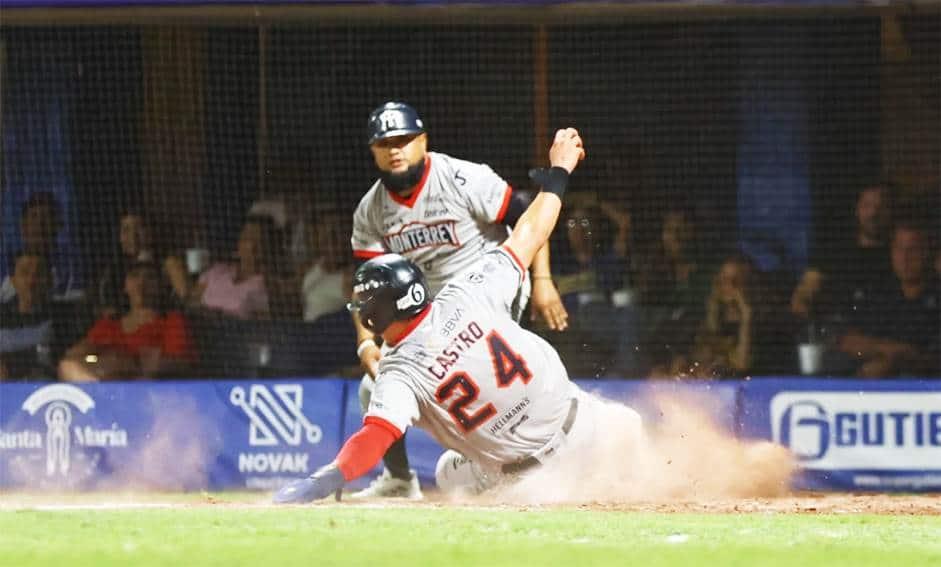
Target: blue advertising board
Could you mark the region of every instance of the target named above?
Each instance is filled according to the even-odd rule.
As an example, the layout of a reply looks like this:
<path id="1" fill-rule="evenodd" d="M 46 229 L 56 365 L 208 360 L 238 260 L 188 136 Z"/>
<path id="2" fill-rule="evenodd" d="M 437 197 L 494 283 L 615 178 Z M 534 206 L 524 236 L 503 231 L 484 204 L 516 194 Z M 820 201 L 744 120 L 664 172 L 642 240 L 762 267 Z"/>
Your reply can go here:
<path id="1" fill-rule="evenodd" d="M 362 420 L 358 397 L 358 380 L 322 379 L 84 384 L 0 384 L 0 489 L 94 489 L 127 488 L 176 490 L 273 489 L 287 480 L 307 475 L 333 459 L 344 441 L 359 429 Z M 651 382 L 600 380 L 577 381 L 583 389 L 632 406 L 654 427 L 660 417 L 659 404 L 663 400 L 684 402 L 711 417 L 718 428 L 745 438 L 772 440 L 791 449 L 801 468 L 795 480 L 795 488 L 906 491 L 941 490 L 941 380 L 903 381 L 809 380 L 807 378 L 712 382 Z M 409 432 L 408 451 L 412 465 L 426 485 L 433 482 L 435 464 L 443 448 L 422 430 Z M 371 474 L 353 484 L 353 488 L 364 486 Z"/>
<path id="2" fill-rule="evenodd" d="M 800 471 L 794 481 L 794 487 L 808 489 L 889 490 L 921 491 L 926 490 L 941 490 L 941 380 L 911 381 L 793 380 L 755 380 L 741 384 L 740 434 L 746 438 L 770 439 L 789 448 L 798 460 Z"/>
<path id="3" fill-rule="evenodd" d="M 175 489 L 271 489 L 288 479 L 312 473 L 317 463 L 329 462 L 340 448 L 345 383 L 340 380 L 288 381 L 73 384 L 0 384 L 0 483 L 1 487 L 92 489 L 116 487 Z"/>

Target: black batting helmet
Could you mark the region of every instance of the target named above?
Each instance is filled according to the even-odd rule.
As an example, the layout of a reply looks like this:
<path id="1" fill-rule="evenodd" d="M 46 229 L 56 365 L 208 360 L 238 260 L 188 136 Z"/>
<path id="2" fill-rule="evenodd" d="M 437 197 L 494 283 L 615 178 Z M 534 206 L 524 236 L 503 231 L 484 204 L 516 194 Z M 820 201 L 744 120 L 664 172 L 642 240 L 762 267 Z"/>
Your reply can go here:
<path id="1" fill-rule="evenodd" d="M 361 265 L 356 271 L 353 278 L 353 297 L 348 310 L 358 313 L 361 321 L 366 328 L 375 333 L 380 334 L 393 322 L 410 318 L 418 314 L 430 303 L 431 299 L 423 273 L 415 264 L 399 254 L 386 254 L 372 259 Z"/>
<path id="2" fill-rule="evenodd" d="M 390 101 L 372 111 L 369 117 L 369 146 L 377 141 L 389 137 L 425 133 L 424 124 L 415 109 L 405 103 Z"/>

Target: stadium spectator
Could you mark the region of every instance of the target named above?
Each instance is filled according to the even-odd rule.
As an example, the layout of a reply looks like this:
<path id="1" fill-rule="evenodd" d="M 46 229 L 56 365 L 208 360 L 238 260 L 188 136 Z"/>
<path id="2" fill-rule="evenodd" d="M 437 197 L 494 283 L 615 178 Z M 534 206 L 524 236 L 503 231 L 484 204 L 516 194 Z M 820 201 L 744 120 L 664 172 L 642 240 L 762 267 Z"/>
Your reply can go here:
<path id="1" fill-rule="evenodd" d="M 674 363 L 673 371 L 698 377 L 719 377 L 744 376 L 755 367 L 755 352 L 762 346 L 756 335 L 756 317 L 763 304 L 756 290 L 756 276 L 754 266 L 746 256 L 736 255 L 724 261 L 715 277 L 705 307 L 705 319 L 696 337 L 692 351 L 688 358 L 679 355 Z"/>
<path id="2" fill-rule="evenodd" d="M 50 300 L 51 272 L 45 257 L 36 254 L 22 253 L 16 258 L 11 280 L 16 296 L 0 304 L 0 380 L 47 379 L 55 377 L 54 360 L 59 341 L 56 332 L 56 327 Z"/>
<path id="3" fill-rule="evenodd" d="M 119 251 L 112 255 L 112 260 L 104 269 L 98 279 L 96 298 L 96 305 L 99 315 L 112 315 L 125 311 L 129 308 L 127 297 L 123 292 L 124 280 L 129 268 L 137 263 L 144 262 L 160 262 L 166 285 L 162 285 L 168 304 L 182 304 L 189 293 L 191 284 L 185 265 L 179 256 L 172 254 L 162 254 L 159 247 L 154 244 L 151 227 L 144 215 L 134 210 L 130 210 L 122 214 L 119 221 Z"/>
<path id="4" fill-rule="evenodd" d="M 265 217 L 270 218 L 281 233 L 286 244 L 285 250 L 286 262 L 291 271 L 302 271 L 308 266 L 317 247 L 311 247 L 309 235 L 312 230 L 309 222 L 312 218 L 311 203 L 308 188 L 286 192 L 275 192 L 264 196 L 252 204 L 248 212 L 249 217 Z"/>
<path id="5" fill-rule="evenodd" d="M 690 352 L 697 331 L 705 315 L 705 303 L 711 287 L 710 278 L 711 271 L 697 241 L 696 228 L 692 213 L 682 208 L 668 210 L 663 216 L 659 240 L 640 263 L 637 288 L 641 319 L 640 348 L 647 367 L 668 367 L 677 353 L 684 354 Z"/>
<path id="6" fill-rule="evenodd" d="M 839 341 L 841 350 L 856 361 L 856 374 L 863 377 L 874 377 L 908 375 L 938 375 L 941 352 L 941 312 L 939 308 L 939 280 L 931 274 L 929 237 L 923 228 L 908 224 L 900 224 L 894 229 L 890 251 L 892 276 L 869 288 L 844 315 L 849 328 Z"/>
<path id="7" fill-rule="evenodd" d="M 855 209 L 856 229 L 851 240 L 837 240 L 829 250 L 820 251 L 814 265 L 805 271 L 791 298 L 791 313 L 800 320 L 826 319 L 845 310 L 875 284 L 887 278 L 891 272 L 888 247 L 888 232 L 891 221 L 890 193 L 884 185 L 870 185 L 859 192 Z"/>
<path id="8" fill-rule="evenodd" d="M 570 317 L 566 336 L 555 341 L 570 369 L 579 375 L 596 375 L 606 371 L 614 354 L 618 337 L 619 318 L 612 316 L 611 294 L 622 287 L 627 269 L 627 255 L 631 218 L 628 212 L 610 203 L 598 202 L 594 195 L 582 193 L 568 196 L 567 213 L 564 220 L 565 237 L 553 259 L 553 273 L 559 293 Z"/>
<path id="9" fill-rule="evenodd" d="M 65 301 L 73 301 L 81 299 L 84 294 L 79 281 L 76 259 L 58 247 L 58 238 L 62 220 L 62 211 L 53 194 L 48 192 L 37 192 L 32 195 L 22 208 L 19 223 L 19 229 L 21 244 L 21 252 L 46 258 L 49 263 L 52 279 L 52 294 L 55 299 Z M 10 273 L 0 285 L 0 302 L 10 300 L 16 293 Z"/>
<path id="10" fill-rule="evenodd" d="M 276 270 L 278 253 L 276 229 L 271 218 L 250 216 L 244 224 L 237 243 L 237 262 L 217 262 L 201 275 L 192 295 L 192 302 L 209 310 L 240 319 L 267 318 L 271 315 L 268 285 Z"/>
<path id="11" fill-rule="evenodd" d="M 350 260 L 348 228 L 345 224 L 346 215 L 336 212 L 328 212 L 317 217 L 309 249 L 317 251 L 318 258 L 306 272 L 301 283 L 301 295 L 303 302 L 303 320 L 312 322 L 324 315 L 344 310 L 352 291 L 352 282 L 353 266 Z"/>
<path id="12" fill-rule="evenodd" d="M 609 303 L 610 293 L 623 285 L 627 264 L 626 260 L 630 230 L 630 214 L 609 203 L 598 203 L 592 195 L 576 194 L 569 201 L 571 207 L 564 221 L 566 240 L 560 251 L 556 256 L 555 267 L 557 286 L 567 308 L 576 310 L 581 306 L 593 303 Z"/>
<path id="13" fill-rule="evenodd" d="M 187 325 L 183 316 L 179 311 L 162 312 L 160 304 L 160 272 L 152 263 L 139 263 L 130 268 L 125 278 L 124 290 L 128 297 L 129 309 L 120 317 L 103 316 L 97 320 L 84 338 L 69 349 L 59 366 L 60 378 L 67 381 L 91 381 L 115 379 L 148 378 L 182 374 L 188 370 L 194 358 Z"/>

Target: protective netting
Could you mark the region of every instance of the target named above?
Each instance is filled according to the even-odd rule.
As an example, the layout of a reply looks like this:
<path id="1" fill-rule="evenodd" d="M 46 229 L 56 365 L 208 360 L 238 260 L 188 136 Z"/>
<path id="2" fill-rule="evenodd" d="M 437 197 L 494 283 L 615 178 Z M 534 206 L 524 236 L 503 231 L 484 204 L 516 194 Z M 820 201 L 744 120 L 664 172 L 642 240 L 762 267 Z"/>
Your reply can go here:
<path id="1" fill-rule="evenodd" d="M 526 171 L 545 162 L 553 129 L 573 125 L 582 132 L 590 155 L 572 179 L 571 198 L 552 240 L 553 276 L 569 315 L 569 329 L 558 333 L 525 315 L 525 323 L 558 347 L 573 376 L 738 376 L 799 373 L 843 375 L 938 375 L 939 80 L 939 19 L 936 9 L 909 11 L 850 11 L 820 15 L 706 17 L 691 11 L 643 18 L 582 16 L 531 23 L 517 11 L 510 21 L 438 18 L 426 24 L 366 17 L 322 23 L 311 17 L 241 26 L 209 18 L 189 25 L 4 25 L 2 32 L 2 173 L 3 378 L 298 376 L 359 373 L 354 329 L 343 306 L 354 264 L 349 246 L 353 208 L 378 175 L 366 143 L 366 116 L 385 100 L 405 100 L 418 110 L 428 130 L 430 150 L 489 165 L 518 191 L 532 191 Z"/>

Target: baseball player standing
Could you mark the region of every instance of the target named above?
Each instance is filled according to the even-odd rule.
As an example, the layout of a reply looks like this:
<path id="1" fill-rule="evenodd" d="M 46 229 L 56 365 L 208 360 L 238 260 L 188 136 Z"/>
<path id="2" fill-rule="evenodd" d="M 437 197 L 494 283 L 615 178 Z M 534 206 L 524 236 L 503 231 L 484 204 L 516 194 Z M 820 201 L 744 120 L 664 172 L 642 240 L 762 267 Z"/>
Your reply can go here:
<path id="1" fill-rule="evenodd" d="M 525 210 L 525 204 L 505 181 L 488 166 L 458 159 L 444 154 L 427 151 L 427 135 L 423 122 L 411 106 L 399 102 L 388 102 L 373 111 L 369 118 L 369 145 L 380 176 L 361 200 L 355 212 L 351 242 L 355 258 L 362 262 L 389 252 L 400 254 L 422 268 L 431 299 L 449 279 L 473 265 L 483 253 L 496 249 Z M 567 325 L 567 314 L 551 278 L 548 245 L 541 246 L 533 262 L 532 286 L 528 280 L 514 298 L 513 310 L 518 319 L 531 292 L 534 314 L 542 316 L 552 330 L 564 330 Z M 416 499 L 422 497 L 417 477 L 410 468 L 402 436 L 385 455 L 385 471 L 364 490 L 353 494 L 353 498 L 398 496 Z M 357 353 L 366 372 L 360 386 L 360 400 L 363 413 L 367 411 L 382 353 L 374 332 L 362 325 L 354 315 L 358 338 Z"/>
<path id="2" fill-rule="evenodd" d="M 560 358 L 550 344 L 518 325 L 512 311 L 515 298 L 527 277 L 527 270 L 555 227 L 569 175 L 584 156 L 581 138 L 574 129 L 558 130 L 550 151 L 551 169 L 541 170 L 534 176 L 544 188 L 516 224 L 509 238 L 498 248 L 478 255 L 465 271 L 450 280 L 434 299 L 419 267 L 399 254 L 386 254 L 366 262 L 356 271 L 351 306 L 367 329 L 382 336 L 389 348 L 379 364 L 379 374 L 363 427 L 346 442 L 335 460 L 308 477 L 285 486 L 273 497 L 276 503 L 300 503 L 326 497 L 369 470 L 410 425 L 426 428 L 447 450 L 436 467 L 440 487 L 460 488 L 453 480 L 463 481 L 466 488 L 476 491 L 499 482 L 521 478 L 553 459 L 576 458 L 606 433 L 597 424 L 603 402 L 584 393 L 570 381 Z M 642 435 L 641 419 L 632 409 L 618 406 L 638 435 Z"/>

